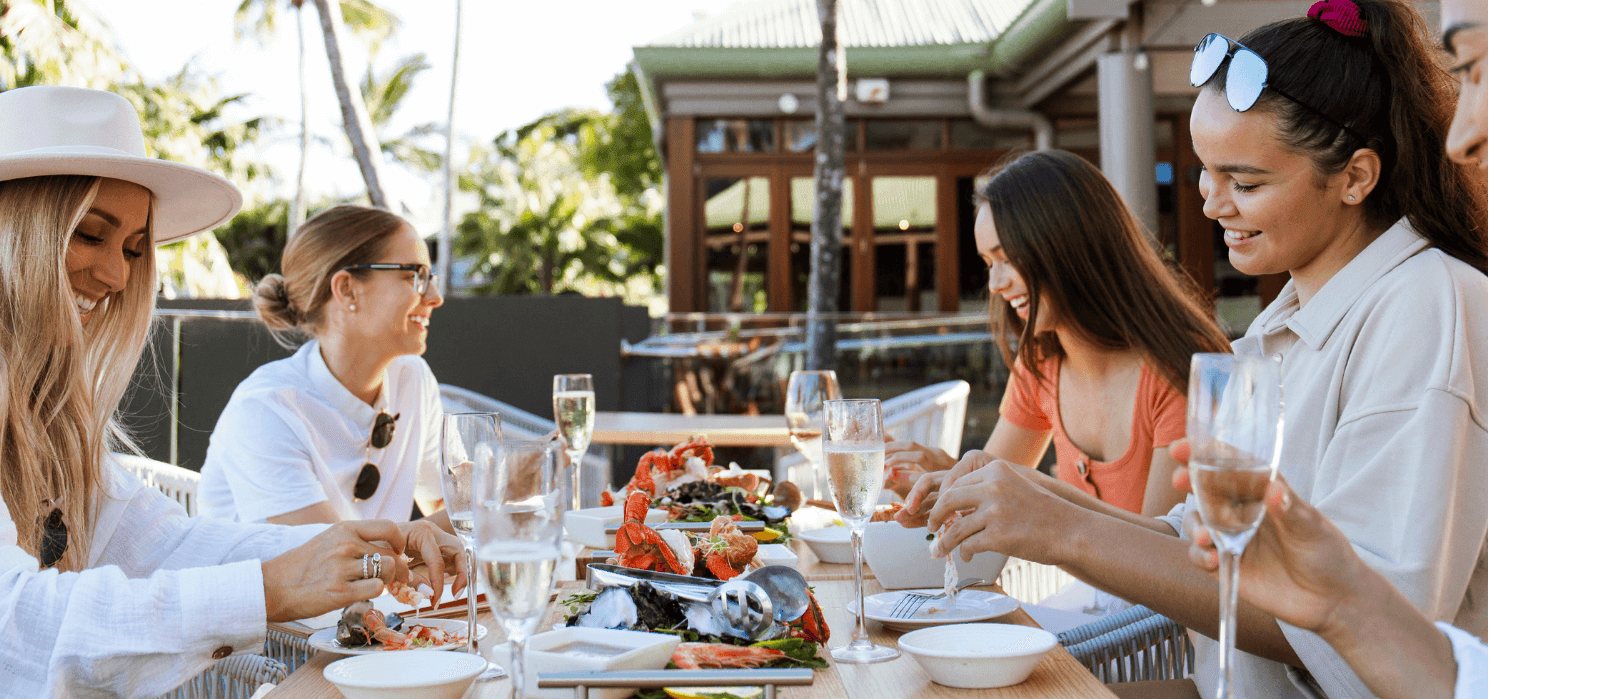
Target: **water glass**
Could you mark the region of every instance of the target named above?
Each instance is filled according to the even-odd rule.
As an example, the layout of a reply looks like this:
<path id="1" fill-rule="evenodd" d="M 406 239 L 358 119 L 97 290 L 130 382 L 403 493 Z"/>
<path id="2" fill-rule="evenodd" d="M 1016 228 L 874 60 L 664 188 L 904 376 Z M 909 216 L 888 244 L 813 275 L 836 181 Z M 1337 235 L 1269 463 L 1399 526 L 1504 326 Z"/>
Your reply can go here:
<path id="1" fill-rule="evenodd" d="M 473 478 L 477 465 L 491 463 L 498 458 L 501 447 L 499 415 L 493 411 L 444 414 L 442 431 L 440 473 L 445 508 L 456 536 L 462 543 L 468 558 L 468 603 L 469 653 L 480 654 L 475 631 L 477 627 L 477 576 Z M 487 681 L 504 676 L 503 670 L 491 662 L 489 667 L 476 681 Z"/>
<path id="2" fill-rule="evenodd" d="M 824 414 L 823 408 L 826 401 L 840 399 L 841 393 L 835 372 L 830 370 L 801 370 L 790 373 L 787 387 L 785 411 L 790 437 L 795 447 L 807 460 L 816 486 L 814 490 L 805 493 L 806 497 L 829 499 L 821 449 Z M 778 473 L 778 480 L 791 480 L 787 475 Z"/>
<path id="3" fill-rule="evenodd" d="M 479 496 L 474 510 L 480 559 L 486 581 L 489 600 L 511 646 L 511 673 L 515 698 L 525 697 L 529 689 L 524 653 L 526 639 L 537 630 L 548 607 L 557 565 L 561 558 L 559 546 L 562 492 L 555 483 L 559 459 L 559 445 L 553 440 L 537 440 L 528 445 L 516 444 L 487 467 L 478 467 L 474 483 Z"/>
<path id="4" fill-rule="evenodd" d="M 1188 392 L 1187 435 L 1191 445 L 1190 475 L 1200 514 L 1218 549 L 1221 615 L 1218 635 L 1221 644 L 1218 698 L 1227 699 L 1233 696 L 1232 672 L 1235 641 L 1239 559 L 1264 517 L 1266 491 L 1277 469 L 1281 451 L 1283 411 L 1279 360 L 1261 356 L 1199 353 L 1192 356 Z"/>
<path id="5" fill-rule="evenodd" d="M 558 433 L 565 445 L 569 466 L 560 476 L 560 486 L 567 493 L 564 502 L 572 511 L 584 507 L 582 498 L 583 488 L 582 460 L 588 450 L 594 426 L 595 396 L 591 374 L 564 374 L 555 376 L 553 382 L 553 407 Z"/>
<path id="6" fill-rule="evenodd" d="M 874 512 L 884 481 L 885 444 L 880 401 L 873 399 L 857 400 L 828 400 L 824 402 L 824 427 L 823 452 L 836 511 L 850 529 L 858 610 L 853 638 L 847 646 L 832 649 L 835 662 L 860 664 L 882 662 L 900 656 L 897 649 L 873 644 L 866 629 L 863 572 L 863 531 Z"/>

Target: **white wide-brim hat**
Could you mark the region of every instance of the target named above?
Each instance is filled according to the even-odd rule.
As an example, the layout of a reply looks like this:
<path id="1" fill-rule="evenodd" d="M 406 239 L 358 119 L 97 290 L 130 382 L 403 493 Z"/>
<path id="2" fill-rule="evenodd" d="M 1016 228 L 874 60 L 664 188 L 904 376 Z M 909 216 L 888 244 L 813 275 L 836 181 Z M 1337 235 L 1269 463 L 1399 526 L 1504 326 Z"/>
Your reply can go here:
<path id="1" fill-rule="evenodd" d="M 173 242 L 224 224 L 242 209 L 243 194 L 227 179 L 197 167 L 147 156 L 137 113 L 128 99 L 108 91 L 58 86 L 31 86 L 0 92 L 0 181 L 48 175 L 84 175 L 119 179 L 143 186 L 153 194 L 151 230 L 156 244 Z"/>

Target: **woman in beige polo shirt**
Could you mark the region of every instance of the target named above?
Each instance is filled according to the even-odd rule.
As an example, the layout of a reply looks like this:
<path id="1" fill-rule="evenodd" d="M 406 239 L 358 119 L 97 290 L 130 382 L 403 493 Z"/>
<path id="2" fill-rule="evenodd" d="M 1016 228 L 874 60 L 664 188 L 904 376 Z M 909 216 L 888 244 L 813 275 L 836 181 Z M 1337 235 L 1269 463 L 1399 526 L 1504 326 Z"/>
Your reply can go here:
<path id="1" fill-rule="evenodd" d="M 1293 279 L 1234 346 L 1236 352 L 1282 356 L 1287 407 L 1281 477 L 1346 533 L 1355 550 L 1425 614 L 1485 637 L 1487 420 L 1486 234 L 1484 181 L 1476 171 L 1444 159 L 1444 141 L 1456 94 L 1438 61 L 1423 20 L 1409 4 L 1392 0 L 1339 0 L 1314 4 L 1308 17 L 1271 24 L 1237 41 L 1211 36 L 1196 50 L 1192 82 L 1202 86 L 1191 121 L 1195 149 L 1206 169 L 1200 183 L 1206 214 L 1222 223 L 1233 266 L 1252 274 L 1288 271 Z M 926 475 L 908 498 L 907 510 L 940 526 L 956 511 L 968 511 L 939 541 L 944 551 L 960 544 L 965 555 L 991 549 L 1061 566 L 1097 588 L 1142 603 L 1207 637 L 1216 634 L 1217 584 L 1188 561 L 1180 527 L 1185 505 L 1156 520 L 1113 510 L 1016 466 L 979 454 L 968 455 L 948 476 Z M 1243 604 L 1239 624 L 1236 686 L 1246 696 L 1368 696 L 1361 680 L 1322 639 Z M 1193 690 L 1207 696 L 1215 691 L 1215 642 L 1195 636 L 1198 659 Z M 926 497 L 949 479 L 935 502 Z"/>

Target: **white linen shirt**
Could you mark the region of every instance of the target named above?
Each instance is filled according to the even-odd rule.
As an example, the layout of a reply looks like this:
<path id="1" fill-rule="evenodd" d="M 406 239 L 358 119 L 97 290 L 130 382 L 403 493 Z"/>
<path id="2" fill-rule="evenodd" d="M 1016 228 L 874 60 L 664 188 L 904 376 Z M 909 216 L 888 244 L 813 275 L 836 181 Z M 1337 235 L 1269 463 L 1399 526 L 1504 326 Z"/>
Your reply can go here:
<path id="1" fill-rule="evenodd" d="M 261 562 L 302 544 L 326 529 L 327 524 L 286 527 L 221 522 L 208 518 L 188 518 L 179 504 L 108 459 L 104 467 L 105 485 L 86 568 L 81 573 L 39 568 L 39 561 L 18 545 L 16 528 L 4 502 L 0 502 L 0 630 L 0 695 L 11 697 L 78 697 L 153 696 L 166 692 L 209 667 L 227 646 L 234 652 L 259 652 L 263 647 L 267 620 Z"/>
<path id="2" fill-rule="evenodd" d="M 370 458 L 382 474 L 374 496 L 357 502 L 353 495 L 355 482 L 368 457 L 368 443 L 379 409 L 357 398 L 333 376 L 322 357 L 316 340 L 303 345 L 293 356 L 262 365 L 235 389 L 212 434 L 198 489 L 199 513 L 225 519 L 259 523 L 327 500 L 342 520 L 377 519 L 405 522 L 410 519 L 414 499 L 430 502 L 442 498 L 438 470 L 442 410 L 436 379 L 421 356 L 409 355 L 396 358 L 387 369 L 376 405 L 398 417 L 392 442 L 382 449 L 370 448 Z"/>
<path id="3" fill-rule="evenodd" d="M 1485 639 L 1487 596 L 1488 355 L 1487 278 L 1478 271 L 1434 248 L 1412 231 L 1406 219 L 1394 225 L 1333 276 L 1308 304 L 1302 304 L 1291 281 L 1232 347 L 1237 354 L 1282 355 L 1285 415 L 1280 477 L 1345 532 L 1357 552 L 1433 620 L 1449 621 Z M 1369 691 L 1336 652 L 1315 634 L 1282 623 L 1281 628 L 1310 675 L 1239 651 L 1233 679 L 1244 696 L 1371 697 Z M 1218 643 L 1191 632 L 1196 652 L 1195 683 L 1205 697 L 1216 692 Z M 1181 517 L 1195 504 L 1191 496 L 1163 519 L 1181 533 Z"/>

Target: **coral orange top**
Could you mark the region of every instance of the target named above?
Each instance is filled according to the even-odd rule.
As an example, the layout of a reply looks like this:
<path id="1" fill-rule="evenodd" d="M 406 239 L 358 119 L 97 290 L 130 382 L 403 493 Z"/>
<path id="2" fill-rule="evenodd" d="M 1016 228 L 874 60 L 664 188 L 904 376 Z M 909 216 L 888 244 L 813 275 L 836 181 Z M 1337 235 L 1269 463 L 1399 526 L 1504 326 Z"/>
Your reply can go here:
<path id="1" fill-rule="evenodd" d="M 1058 460 L 1057 477 L 1108 503 L 1131 512 L 1141 512 L 1153 451 L 1185 436 L 1185 397 L 1145 364 L 1141 369 L 1134 405 L 1130 442 L 1125 453 L 1113 461 L 1093 461 L 1073 443 L 1061 424 L 1058 399 L 1058 359 L 1040 363 L 1040 376 L 1031 374 L 1019 360 L 1015 363 L 1001 405 L 1001 415 L 1015 425 L 1030 430 L 1051 432 Z"/>

